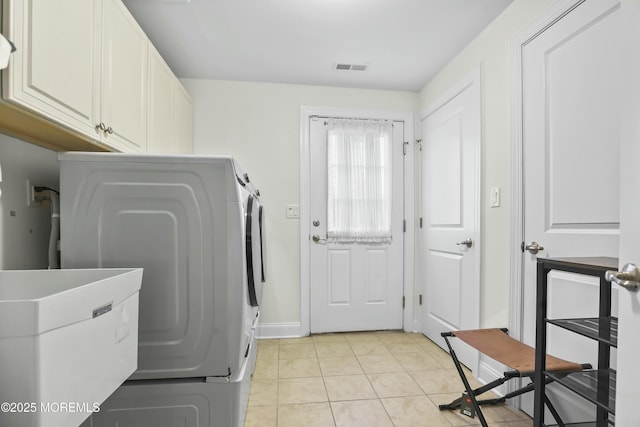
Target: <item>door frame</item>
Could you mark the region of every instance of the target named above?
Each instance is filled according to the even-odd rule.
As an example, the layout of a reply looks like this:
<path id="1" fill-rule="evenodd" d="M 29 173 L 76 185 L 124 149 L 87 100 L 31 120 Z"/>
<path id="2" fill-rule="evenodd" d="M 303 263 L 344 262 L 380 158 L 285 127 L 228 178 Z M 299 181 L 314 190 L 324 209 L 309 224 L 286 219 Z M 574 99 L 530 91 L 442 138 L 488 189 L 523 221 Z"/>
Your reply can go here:
<path id="1" fill-rule="evenodd" d="M 403 294 L 405 301 L 403 316 L 403 329 L 406 331 L 419 332 L 419 319 L 415 318 L 414 296 L 416 292 L 414 280 L 414 235 L 415 231 L 414 192 L 414 137 L 413 112 L 369 110 L 322 107 L 302 106 L 300 110 L 300 282 L 300 335 L 305 336 L 310 335 L 310 252 L 309 247 L 310 233 L 309 196 L 310 176 L 309 172 L 310 156 L 310 144 L 309 121 L 312 116 L 344 117 L 360 119 L 367 119 L 371 118 L 391 120 L 404 122 L 405 155 L 403 160 L 404 166 L 404 218 L 406 222 L 403 250 Z"/>
<path id="2" fill-rule="evenodd" d="M 475 229 L 472 238 L 477 249 L 473 255 L 475 265 L 474 274 L 477 280 L 473 287 L 473 297 L 477 304 L 474 306 L 475 312 L 471 314 L 476 328 L 480 326 L 481 296 L 481 269 L 483 246 L 481 224 L 482 199 L 481 195 L 482 177 L 482 151 L 484 136 L 483 131 L 482 108 L 482 64 L 478 64 L 454 84 L 449 87 L 442 95 L 428 105 L 420 114 L 420 128 L 422 132 L 422 121 L 462 93 L 466 90 L 470 90 L 473 98 L 472 102 L 477 106 L 479 113 L 477 125 L 479 127 L 474 156 L 475 177 L 474 196 L 476 202 L 473 207 L 474 211 L 473 216 L 475 224 Z M 419 204 L 418 209 L 421 220 L 423 216 L 422 210 L 422 175 L 423 171 L 422 154 L 418 158 L 419 168 Z M 476 376 L 480 375 L 481 365 L 479 352 L 477 359 L 470 368 Z M 419 282 L 420 292 L 426 294 L 426 283 L 422 282 L 421 276 Z M 421 331 L 424 331 L 425 325 L 420 312 Z M 418 255 L 419 257 L 425 248 L 419 248 Z M 422 150 L 422 144 L 420 144 L 420 153 Z M 424 232 L 421 227 L 419 233 Z"/>
<path id="3" fill-rule="evenodd" d="M 512 115 L 511 158 L 511 192 L 510 251 L 510 274 L 509 334 L 516 339 L 522 340 L 524 321 L 524 289 L 524 259 L 521 247 L 524 237 L 524 213 L 523 146 L 523 104 L 522 51 L 525 46 L 550 27 L 587 0 L 559 0 L 534 22 L 523 29 L 511 43 L 511 88 Z"/>

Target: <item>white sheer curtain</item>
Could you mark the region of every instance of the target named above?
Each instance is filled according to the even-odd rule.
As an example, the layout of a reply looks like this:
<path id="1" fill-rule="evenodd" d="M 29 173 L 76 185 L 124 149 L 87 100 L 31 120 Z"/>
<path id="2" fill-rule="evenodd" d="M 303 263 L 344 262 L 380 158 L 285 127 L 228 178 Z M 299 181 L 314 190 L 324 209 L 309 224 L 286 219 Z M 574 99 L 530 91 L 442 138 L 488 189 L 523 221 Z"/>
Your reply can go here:
<path id="1" fill-rule="evenodd" d="M 329 241 L 342 242 L 385 243 L 391 241 L 392 168 L 391 145 L 392 123 L 387 121 L 331 119 L 327 121 L 327 153 L 328 165 L 327 236 Z"/>

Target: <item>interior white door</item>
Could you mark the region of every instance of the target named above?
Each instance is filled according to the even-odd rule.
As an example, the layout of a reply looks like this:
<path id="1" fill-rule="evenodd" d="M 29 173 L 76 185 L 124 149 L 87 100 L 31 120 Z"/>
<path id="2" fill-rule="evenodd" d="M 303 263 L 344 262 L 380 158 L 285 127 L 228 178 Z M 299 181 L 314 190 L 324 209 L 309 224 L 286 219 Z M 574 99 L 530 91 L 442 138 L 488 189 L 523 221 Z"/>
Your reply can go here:
<path id="1" fill-rule="evenodd" d="M 523 113 L 523 196 L 524 204 L 523 281 L 523 342 L 535 346 L 535 306 L 536 257 L 618 256 L 619 214 L 618 169 L 621 55 L 618 28 L 620 24 L 620 0 L 586 0 L 527 43 L 522 49 Z M 551 272 L 549 276 L 548 315 L 552 318 L 598 317 L 598 278 L 560 272 Z M 597 364 L 597 343 L 559 328 L 548 328 L 547 352 L 573 362 Z M 571 393 L 552 385 L 551 392 L 559 395 L 554 399 L 565 421 L 593 419 L 593 407 Z M 523 399 L 523 409 L 530 411 L 533 398 L 527 394 Z M 616 314 L 618 292 L 613 292 L 612 312 Z"/>
<path id="2" fill-rule="evenodd" d="M 423 331 L 431 340 L 446 348 L 440 333 L 453 330 L 474 329 L 479 326 L 479 223 L 479 160 L 481 135 L 480 114 L 479 72 L 451 96 L 439 103 L 422 120 L 422 171 L 421 178 L 423 227 L 420 232 L 420 275 L 425 299 L 423 313 Z M 467 346 L 462 346 L 455 351 L 464 364 L 475 371 L 478 363 L 478 352 Z"/>
<path id="3" fill-rule="evenodd" d="M 640 79 L 640 25 L 640 0 L 623 0 L 621 13 L 624 18 L 622 23 L 624 52 L 628 52 L 624 65 L 625 74 L 623 78 L 625 93 L 622 104 L 621 127 L 620 199 L 621 213 L 620 259 L 620 266 L 627 263 L 634 263 L 640 267 L 640 202 L 637 197 L 640 186 L 640 171 L 637 166 L 637 160 L 640 156 Z M 640 381 L 640 372 L 637 365 L 640 358 L 640 340 L 637 339 L 640 322 L 640 293 L 624 290 L 615 285 L 619 289 L 618 361 L 617 368 L 616 425 L 623 426 L 638 425 L 637 388 Z"/>
<path id="4" fill-rule="evenodd" d="M 396 329 L 403 329 L 403 210 L 404 202 L 403 179 L 403 154 L 404 132 L 403 123 L 394 121 L 392 141 L 392 193 L 393 197 L 391 243 L 379 244 L 347 243 L 332 243 L 325 240 L 327 233 L 327 132 L 324 118 L 311 117 L 309 125 L 310 133 L 310 193 L 309 197 L 310 215 L 309 255 L 310 259 L 310 329 L 312 333 Z M 318 242 L 314 241 L 313 236 L 317 236 Z"/>

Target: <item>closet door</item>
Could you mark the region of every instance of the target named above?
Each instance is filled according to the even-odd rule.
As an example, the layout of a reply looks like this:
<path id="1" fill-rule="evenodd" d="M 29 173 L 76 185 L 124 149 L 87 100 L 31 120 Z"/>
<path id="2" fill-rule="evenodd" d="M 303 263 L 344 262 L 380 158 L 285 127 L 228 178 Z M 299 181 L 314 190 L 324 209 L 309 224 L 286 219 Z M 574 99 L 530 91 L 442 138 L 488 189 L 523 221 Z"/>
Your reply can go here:
<path id="1" fill-rule="evenodd" d="M 620 2 L 616 0 L 587 0 L 579 4 L 522 47 L 523 119 L 524 240 L 523 244 L 524 310 L 523 341 L 534 347 L 535 322 L 536 257 L 608 256 L 616 257 L 618 253 L 619 215 L 619 127 L 622 57 L 620 47 Z M 548 313 L 549 318 L 597 317 L 598 309 L 599 282 L 597 278 L 561 272 L 551 272 L 549 276 Z M 548 330 L 548 353 L 564 359 L 597 366 L 597 342 L 551 326 Z M 583 405 L 583 400 L 556 387 L 554 393 L 561 413 L 572 414 L 563 421 L 581 421 L 594 418 L 592 407 Z M 615 316 L 618 294 L 614 288 L 612 310 Z M 532 397 L 524 396 L 526 402 Z"/>

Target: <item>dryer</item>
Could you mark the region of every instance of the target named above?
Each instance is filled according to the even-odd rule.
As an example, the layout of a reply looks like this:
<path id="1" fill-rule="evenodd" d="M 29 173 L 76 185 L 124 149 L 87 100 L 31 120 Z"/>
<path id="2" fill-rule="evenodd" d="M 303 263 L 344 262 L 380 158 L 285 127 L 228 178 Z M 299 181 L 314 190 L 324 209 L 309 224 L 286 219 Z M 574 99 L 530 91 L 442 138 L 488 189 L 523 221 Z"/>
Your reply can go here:
<path id="1" fill-rule="evenodd" d="M 120 267 L 144 267 L 140 301 L 138 369 L 123 386 L 104 404 L 109 410 L 95 414 L 89 421 L 95 425 L 118 425 L 116 414 L 125 414 L 140 425 L 174 407 L 171 396 L 183 402 L 185 393 L 202 403 L 204 398 L 217 419 L 234 420 L 219 426 L 242 425 L 248 394 L 248 386 L 255 361 L 255 328 L 259 314 L 264 274 L 264 212 L 259 195 L 248 176 L 231 157 L 182 155 L 171 156 L 111 153 L 60 153 L 61 221 L 61 259 L 63 268 Z M 141 403 L 146 409 L 118 411 L 125 400 Z M 157 411 L 150 411 L 145 396 L 160 395 Z M 185 426 L 209 426 L 218 425 L 199 420 Z M 133 396 L 141 392 L 139 401 Z"/>

